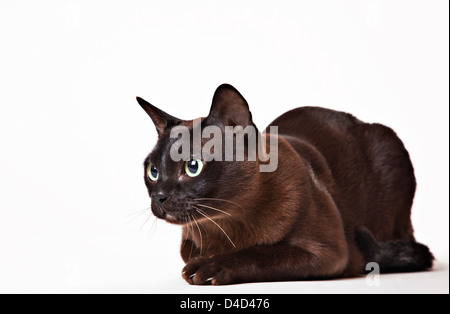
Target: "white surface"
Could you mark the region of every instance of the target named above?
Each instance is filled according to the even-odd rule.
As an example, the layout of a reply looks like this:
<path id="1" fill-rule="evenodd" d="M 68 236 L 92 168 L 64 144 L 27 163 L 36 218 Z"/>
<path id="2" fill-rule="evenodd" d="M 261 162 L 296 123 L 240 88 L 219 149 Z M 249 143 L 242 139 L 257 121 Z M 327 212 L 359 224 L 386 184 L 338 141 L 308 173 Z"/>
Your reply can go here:
<path id="1" fill-rule="evenodd" d="M 448 1 L 353 1 L 137 1 L 131 2 L 101 1 L 0 1 L 0 8 L 0 192 L 0 292 L 274 292 L 448 292 L 449 204 L 449 96 Z M 364 279 L 314 282 L 239 285 L 234 287 L 189 287 L 180 277 L 182 262 L 179 256 L 180 228 L 161 221 L 151 230 L 152 218 L 139 230 L 147 217 L 147 212 L 127 224 L 134 216 L 130 214 L 149 205 L 141 163 L 155 141 L 156 135 L 150 120 L 134 100 L 137 94 L 179 118 L 193 118 L 207 114 L 213 92 L 223 81 L 235 85 L 248 100 L 256 124 L 262 128 L 282 113 L 297 106 L 316 105 L 349 112 L 366 121 L 383 123 L 395 129 L 408 148 L 416 171 L 418 189 L 413 210 L 413 222 L 418 240 L 429 245 L 440 261 L 437 272 L 382 276 L 381 287 L 366 287 Z"/>

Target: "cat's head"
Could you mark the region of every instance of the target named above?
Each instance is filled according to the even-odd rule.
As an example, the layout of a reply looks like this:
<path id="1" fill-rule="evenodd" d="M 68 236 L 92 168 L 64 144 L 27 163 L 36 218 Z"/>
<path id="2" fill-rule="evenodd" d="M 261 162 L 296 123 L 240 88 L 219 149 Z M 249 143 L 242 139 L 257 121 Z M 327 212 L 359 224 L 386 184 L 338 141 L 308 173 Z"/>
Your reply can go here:
<path id="1" fill-rule="evenodd" d="M 193 220 L 198 220 L 221 216 L 225 217 L 239 214 L 243 209 L 240 204 L 242 199 L 257 179 L 259 159 L 248 158 L 252 150 L 249 139 L 259 138 L 260 134 L 253 123 L 247 102 L 235 88 L 227 84 L 220 85 L 214 94 L 210 111 L 208 117 L 188 121 L 175 118 L 138 97 L 138 102 L 151 118 L 157 130 L 158 140 L 155 146 L 144 162 L 145 181 L 151 200 L 152 211 L 156 217 L 178 224 L 183 224 Z M 231 138 L 237 146 L 236 138 L 240 133 L 244 139 L 243 160 L 239 160 L 236 149 L 229 151 L 226 146 L 231 135 L 225 131 L 230 127 L 234 128 Z M 255 133 L 244 133 L 238 126 Z M 182 130 L 187 135 L 183 138 Z M 202 137 L 198 138 L 199 133 Z"/>

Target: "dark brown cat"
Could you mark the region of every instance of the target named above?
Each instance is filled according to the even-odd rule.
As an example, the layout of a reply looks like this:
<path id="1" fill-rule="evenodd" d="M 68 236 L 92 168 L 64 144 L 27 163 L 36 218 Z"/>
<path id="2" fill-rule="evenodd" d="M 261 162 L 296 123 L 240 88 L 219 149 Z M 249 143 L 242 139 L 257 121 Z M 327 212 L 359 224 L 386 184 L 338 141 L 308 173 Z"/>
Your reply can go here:
<path id="1" fill-rule="evenodd" d="M 277 168 L 272 172 L 260 172 L 261 160 L 249 161 L 247 152 L 244 161 L 206 161 L 199 156 L 190 156 L 186 160 L 174 161 L 169 152 L 178 139 L 169 136 L 175 126 L 185 126 L 193 134 L 193 121 L 184 121 L 171 116 L 138 97 L 139 103 L 152 119 L 158 132 L 158 142 L 145 161 L 145 182 L 152 201 L 151 205 L 154 215 L 169 222 L 183 225 L 181 255 L 186 264 L 182 273 L 183 278 L 191 284 L 229 284 L 246 282 L 315 279 L 357 276 L 364 274 L 366 262 L 377 262 L 382 272 L 405 271 L 419 271 L 431 268 L 433 257 L 427 247 L 415 241 L 410 216 L 416 185 L 413 168 L 408 153 L 394 131 L 380 124 L 367 124 L 346 113 L 315 107 L 303 107 L 292 110 L 277 118 L 270 126 L 278 126 L 278 135 L 256 134 L 265 141 L 276 135 L 278 141 Z M 234 87 L 224 84 L 215 91 L 209 115 L 201 120 L 201 130 L 211 125 L 224 130 L 226 126 L 254 126 L 247 102 Z M 202 139 L 203 147 L 207 139 Z"/>

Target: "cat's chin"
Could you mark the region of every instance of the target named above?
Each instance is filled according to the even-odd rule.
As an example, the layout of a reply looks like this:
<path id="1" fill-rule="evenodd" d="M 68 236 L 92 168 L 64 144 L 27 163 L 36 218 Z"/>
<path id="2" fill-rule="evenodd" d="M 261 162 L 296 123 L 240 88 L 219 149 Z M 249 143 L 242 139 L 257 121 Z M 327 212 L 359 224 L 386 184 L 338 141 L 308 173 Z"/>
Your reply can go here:
<path id="1" fill-rule="evenodd" d="M 184 214 L 176 212 L 174 213 L 169 212 L 161 209 L 155 210 L 153 210 L 153 208 L 157 208 L 155 207 L 152 208 L 153 213 L 156 217 L 160 219 L 173 224 L 181 225 L 185 224 L 187 220 L 183 215 Z"/>
<path id="2" fill-rule="evenodd" d="M 173 224 L 182 225 L 186 223 L 186 220 L 182 218 L 176 216 L 168 213 L 166 213 L 163 219 L 168 222 Z"/>
<path id="3" fill-rule="evenodd" d="M 179 220 L 180 219 L 170 214 L 166 214 L 164 218 L 167 222 L 177 224 L 181 224 Z"/>

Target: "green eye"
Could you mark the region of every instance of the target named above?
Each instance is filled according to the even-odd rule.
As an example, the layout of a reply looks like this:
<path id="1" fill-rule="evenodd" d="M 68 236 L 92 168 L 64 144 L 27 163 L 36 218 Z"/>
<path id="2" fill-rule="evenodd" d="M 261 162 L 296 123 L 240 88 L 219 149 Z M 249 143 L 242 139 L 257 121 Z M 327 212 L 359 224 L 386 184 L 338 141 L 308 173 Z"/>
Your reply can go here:
<path id="1" fill-rule="evenodd" d="M 158 180 L 159 174 L 156 168 L 151 164 L 150 163 L 147 169 L 147 174 L 150 180 L 154 181 Z"/>
<path id="2" fill-rule="evenodd" d="M 191 158 L 191 159 L 185 162 L 185 171 L 187 175 L 191 177 L 195 177 L 199 175 L 201 173 L 203 166 L 203 162 L 199 159 L 195 158 Z"/>

